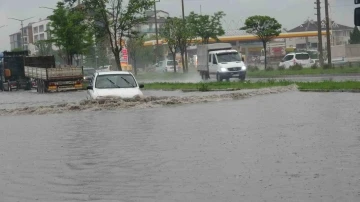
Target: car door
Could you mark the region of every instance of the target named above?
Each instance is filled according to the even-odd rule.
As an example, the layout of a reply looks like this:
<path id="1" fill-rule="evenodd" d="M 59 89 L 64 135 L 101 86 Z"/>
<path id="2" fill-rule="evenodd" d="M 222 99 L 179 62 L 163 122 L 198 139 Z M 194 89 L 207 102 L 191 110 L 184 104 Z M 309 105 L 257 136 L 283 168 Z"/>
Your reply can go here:
<path id="1" fill-rule="evenodd" d="M 293 65 L 293 63 L 294 55 L 287 55 L 284 59 L 284 64 L 285 68 L 288 68 Z"/>
<path id="2" fill-rule="evenodd" d="M 209 67 L 209 72 L 212 73 L 216 73 L 217 71 L 217 62 L 215 54 L 211 54 L 211 61 Z"/>

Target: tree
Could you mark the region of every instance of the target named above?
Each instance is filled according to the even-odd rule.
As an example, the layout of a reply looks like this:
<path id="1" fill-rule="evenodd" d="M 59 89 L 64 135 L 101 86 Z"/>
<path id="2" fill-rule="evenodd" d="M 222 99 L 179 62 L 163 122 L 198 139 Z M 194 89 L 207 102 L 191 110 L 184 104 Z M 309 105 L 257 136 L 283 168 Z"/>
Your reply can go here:
<path id="1" fill-rule="evenodd" d="M 49 17 L 52 37 L 49 41 L 53 42 L 57 46 L 65 52 L 66 56 L 67 64 L 72 66 L 73 59 L 75 55 L 80 55 L 86 53 L 87 49 L 92 46 L 93 42 L 93 36 L 90 27 L 85 23 L 86 17 L 85 13 L 81 10 L 76 8 L 71 9 L 67 8 L 63 2 L 58 2 L 57 7 Z"/>
<path id="2" fill-rule="evenodd" d="M 350 37 L 349 44 L 360 44 L 360 32 L 357 26 L 355 26 L 353 30 L 350 34 Z"/>
<path id="3" fill-rule="evenodd" d="M 280 34 L 281 32 L 282 25 L 274 18 L 268 17 L 270 16 L 264 16 L 256 15 L 250 17 L 246 19 L 244 27 L 240 28 L 240 30 L 246 30 L 247 33 L 255 35 L 262 41 L 265 55 L 265 70 L 267 66 L 267 51 L 266 46 L 269 41 Z"/>
<path id="4" fill-rule="evenodd" d="M 135 38 L 129 38 L 126 44 L 129 55 L 132 61 L 134 72 L 135 75 L 137 75 L 137 68 L 136 63 L 138 54 L 141 52 L 141 48 L 143 48 L 144 41 L 144 37 L 142 36 Z"/>
<path id="5" fill-rule="evenodd" d="M 188 17 L 187 17 L 190 28 L 194 34 L 196 36 L 201 38 L 203 44 L 208 44 L 210 39 L 214 39 L 214 40 L 218 41 L 218 36 L 221 36 L 225 34 L 225 32 L 221 24 L 221 19 L 225 16 L 225 12 L 220 11 L 215 13 L 212 16 L 208 15 L 200 15 L 193 12 L 192 11 Z"/>
<path id="6" fill-rule="evenodd" d="M 165 40 L 172 55 L 174 63 L 174 72 L 176 72 L 176 52 L 179 47 L 177 42 L 176 39 L 177 26 L 176 19 L 172 18 L 167 18 L 164 25 L 163 26 L 160 30 L 160 36 Z"/>
<path id="7" fill-rule="evenodd" d="M 187 17 L 185 20 L 178 18 L 173 18 L 173 19 L 175 26 L 176 29 L 175 34 L 176 41 L 180 51 L 184 74 L 186 72 L 188 72 L 188 64 L 187 57 L 184 57 L 186 48 L 190 45 L 191 41 L 196 37 L 194 32 L 191 27 L 190 21 L 189 21 Z"/>
<path id="8" fill-rule="evenodd" d="M 83 5 L 84 3 L 86 9 L 89 11 L 92 25 L 99 31 L 100 30 L 104 31 L 108 37 L 110 42 L 111 50 L 114 55 L 117 67 L 121 71 L 120 54 L 122 48 L 120 40 L 124 40 L 125 37 L 131 38 L 136 36 L 139 33 L 133 29 L 136 25 L 144 23 L 148 19 L 144 14 L 146 10 L 150 9 L 154 5 L 154 1 L 148 0 L 129 0 L 126 6 L 124 0 L 83 0 Z"/>
<path id="9" fill-rule="evenodd" d="M 44 56 L 53 55 L 53 50 L 51 41 L 45 40 L 38 40 L 40 41 L 36 41 L 34 44 L 37 48 L 38 50 L 36 54 L 36 55 L 40 56 Z"/>

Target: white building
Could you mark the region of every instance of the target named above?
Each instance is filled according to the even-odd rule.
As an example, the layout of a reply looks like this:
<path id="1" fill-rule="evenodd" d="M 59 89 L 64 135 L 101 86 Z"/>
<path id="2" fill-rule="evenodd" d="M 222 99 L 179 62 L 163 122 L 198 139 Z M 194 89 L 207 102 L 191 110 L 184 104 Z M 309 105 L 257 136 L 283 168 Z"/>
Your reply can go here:
<path id="1" fill-rule="evenodd" d="M 330 25 L 330 29 L 332 33 L 331 38 L 331 45 L 334 46 L 341 45 L 347 45 L 350 38 L 350 34 L 353 30 L 353 27 L 351 27 L 344 25 L 339 24 L 333 21 L 331 21 Z M 290 38 L 286 40 L 287 47 L 291 47 L 301 49 L 315 49 L 316 51 L 318 44 L 318 38 L 317 36 L 315 37 L 306 37 Z M 292 29 L 287 31 L 288 32 L 297 32 L 316 31 L 318 30 L 317 21 L 311 20 L 306 20 L 305 22 L 296 27 Z M 325 20 L 322 20 L 321 25 L 321 29 L 322 31 L 326 31 Z M 322 37 L 323 46 L 325 49 L 326 45 L 326 36 Z"/>
<path id="2" fill-rule="evenodd" d="M 136 26 L 135 29 L 137 31 L 145 34 L 148 36 L 155 35 L 156 33 L 156 26 L 154 25 L 157 23 L 158 33 L 160 30 L 160 29 L 164 24 L 167 18 L 170 17 L 169 13 L 161 10 L 157 10 L 156 13 L 157 21 L 155 24 L 155 13 L 154 11 L 146 11 L 145 15 L 148 17 L 148 20 L 144 23 Z"/>

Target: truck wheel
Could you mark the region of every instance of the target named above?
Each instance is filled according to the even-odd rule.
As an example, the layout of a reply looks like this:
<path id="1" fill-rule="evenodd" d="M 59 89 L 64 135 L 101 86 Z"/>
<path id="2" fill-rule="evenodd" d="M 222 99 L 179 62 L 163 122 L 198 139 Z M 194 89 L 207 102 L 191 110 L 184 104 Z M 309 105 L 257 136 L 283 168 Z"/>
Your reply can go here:
<path id="1" fill-rule="evenodd" d="M 216 80 L 219 82 L 223 81 L 222 80 L 221 76 L 218 72 L 216 75 Z"/>
<path id="2" fill-rule="evenodd" d="M 245 76 L 240 76 L 240 78 L 238 78 L 242 81 L 245 81 Z"/>

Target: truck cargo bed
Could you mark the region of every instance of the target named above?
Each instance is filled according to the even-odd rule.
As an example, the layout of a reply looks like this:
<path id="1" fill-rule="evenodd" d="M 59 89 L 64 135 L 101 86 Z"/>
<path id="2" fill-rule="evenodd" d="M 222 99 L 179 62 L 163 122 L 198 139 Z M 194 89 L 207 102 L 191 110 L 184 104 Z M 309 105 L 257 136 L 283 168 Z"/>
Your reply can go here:
<path id="1" fill-rule="evenodd" d="M 60 81 L 78 79 L 82 79 L 83 77 L 83 71 L 82 67 L 69 67 L 49 68 L 33 67 L 25 66 L 25 76 L 31 78 L 35 79 L 39 79 L 49 81 Z"/>

